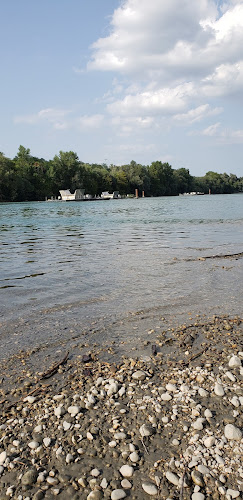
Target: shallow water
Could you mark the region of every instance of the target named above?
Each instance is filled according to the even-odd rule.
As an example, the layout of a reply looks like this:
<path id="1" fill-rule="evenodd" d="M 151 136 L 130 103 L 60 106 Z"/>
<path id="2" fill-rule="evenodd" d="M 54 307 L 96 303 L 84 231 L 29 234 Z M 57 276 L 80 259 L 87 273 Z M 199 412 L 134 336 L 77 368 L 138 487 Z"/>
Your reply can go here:
<path id="1" fill-rule="evenodd" d="M 216 312 L 231 314 L 241 314 L 243 281 L 242 258 L 215 259 L 197 260 L 203 257 L 230 255 L 243 252 L 243 195 L 228 195 L 149 198 L 86 202 L 43 202 L 0 204 L 0 271 L 1 357 L 11 354 L 20 348 L 48 341 L 57 342 L 83 331 L 97 330 L 96 338 L 104 341 L 108 339 L 127 340 L 133 328 L 144 332 L 162 315 L 179 318 L 185 313 Z M 144 319 L 138 325 L 130 327 L 136 314 Z"/>

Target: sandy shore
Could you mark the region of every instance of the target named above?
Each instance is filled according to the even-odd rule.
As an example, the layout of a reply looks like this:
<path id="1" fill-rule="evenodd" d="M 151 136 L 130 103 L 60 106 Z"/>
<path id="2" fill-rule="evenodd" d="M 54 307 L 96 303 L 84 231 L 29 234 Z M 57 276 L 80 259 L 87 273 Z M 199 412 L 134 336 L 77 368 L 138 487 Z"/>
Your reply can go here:
<path id="1" fill-rule="evenodd" d="M 196 500 L 241 498 L 243 490 L 243 436 L 242 431 L 243 383 L 243 349 L 242 342 L 243 322 L 240 318 L 213 317 L 158 331 L 150 329 L 137 357 L 134 350 L 130 356 L 118 358 L 115 346 L 95 347 L 77 341 L 75 353 L 60 350 L 53 360 L 41 358 L 37 350 L 23 351 L 1 364 L 0 419 L 0 499 L 36 500 L 57 498 L 98 500 L 104 498 L 115 500 L 122 498 L 141 499 L 152 497 L 160 499 L 189 499 Z"/>

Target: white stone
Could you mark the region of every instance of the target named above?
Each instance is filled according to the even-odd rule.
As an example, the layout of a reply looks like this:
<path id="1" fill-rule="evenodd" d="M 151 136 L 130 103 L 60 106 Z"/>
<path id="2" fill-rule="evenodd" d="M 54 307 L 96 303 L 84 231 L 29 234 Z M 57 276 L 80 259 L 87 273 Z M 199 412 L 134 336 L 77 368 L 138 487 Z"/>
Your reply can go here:
<path id="1" fill-rule="evenodd" d="M 208 409 L 207 408 L 204 412 L 204 416 L 207 418 L 209 418 L 213 417 L 213 416 L 212 412 Z"/>
<path id="2" fill-rule="evenodd" d="M 63 424 L 63 429 L 66 431 L 70 429 L 71 427 L 71 423 L 70 423 L 66 421 L 64 421 Z"/>
<path id="3" fill-rule="evenodd" d="M 60 407 L 56 407 L 54 410 L 54 412 L 55 416 L 59 417 L 65 414 L 66 412 L 63 406 L 58 406 Z"/>
<path id="4" fill-rule="evenodd" d="M 240 367 L 241 367 L 241 360 L 238 356 L 234 355 L 230 358 L 229 363 L 229 367 L 233 368 Z"/>
<path id="5" fill-rule="evenodd" d="M 158 490 L 157 486 L 153 483 L 146 482 L 142 483 L 142 485 L 143 490 L 149 495 L 152 496 L 154 496 L 158 494 Z"/>
<path id="6" fill-rule="evenodd" d="M 207 437 L 204 441 L 204 445 L 208 448 L 212 447 L 214 445 L 215 441 L 215 440 L 214 436 L 211 436 Z"/>
<path id="7" fill-rule="evenodd" d="M 177 390 L 176 386 L 174 384 L 170 383 L 169 382 L 166 386 L 166 390 L 170 392 L 176 392 Z"/>
<path id="8" fill-rule="evenodd" d="M 137 452 L 135 451 L 133 452 L 129 455 L 130 460 L 135 463 L 139 461 L 140 458 Z"/>
<path id="9" fill-rule="evenodd" d="M 131 489 L 132 487 L 132 483 L 126 479 L 123 479 L 121 482 L 121 484 L 122 488 L 127 489 Z"/>
<path id="10" fill-rule="evenodd" d="M 68 409 L 68 413 L 73 417 L 75 417 L 80 411 L 80 407 L 75 405 L 73 406 L 69 406 Z"/>
<path id="11" fill-rule="evenodd" d="M 126 494 L 124 490 L 120 489 L 115 489 L 117 490 L 113 490 L 111 494 L 111 500 L 118 500 L 122 499 L 126 497 Z"/>
<path id="12" fill-rule="evenodd" d="M 199 464 L 197 468 L 199 469 L 197 470 L 203 474 L 203 475 L 210 474 L 210 470 L 205 466 L 203 464 Z"/>
<path id="13" fill-rule="evenodd" d="M 120 473 L 121 473 L 123 477 L 132 477 L 134 470 L 135 469 L 131 466 L 127 465 L 123 465 L 120 469 Z"/>
<path id="14" fill-rule="evenodd" d="M 93 435 L 88 431 L 86 435 L 88 440 L 91 441 L 93 440 Z"/>
<path id="15" fill-rule="evenodd" d="M 2 466 L 5 461 L 7 457 L 7 455 L 6 451 L 4 451 L 0 453 L 0 466 L 1 464 Z"/>
<path id="16" fill-rule="evenodd" d="M 153 431 L 151 427 L 145 424 L 144 424 L 140 427 L 139 431 L 142 437 L 146 437 L 152 435 L 153 433 Z"/>
<path id="17" fill-rule="evenodd" d="M 214 391 L 217 396 L 222 396 L 220 397 L 224 396 L 225 392 L 223 388 L 222 384 L 218 383 L 217 381 L 215 384 Z"/>
<path id="18" fill-rule="evenodd" d="M 73 455 L 69 453 L 68 455 L 67 453 L 66 460 L 67 465 L 68 464 L 74 461 L 74 459 Z"/>
<path id="19" fill-rule="evenodd" d="M 114 439 L 113 441 L 111 441 L 107 444 L 112 448 L 116 447 L 117 443 Z"/>
<path id="20" fill-rule="evenodd" d="M 232 499 L 237 498 L 240 496 L 240 492 L 236 490 L 231 489 L 227 489 L 227 494 L 231 496 Z"/>
<path id="21" fill-rule="evenodd" d="M 240 429 L 236 427 L 232 424 L 227 424 L 225 427 L 224 433 L 226 438 L 229 440 L 241 440 L 242 436 L 242 433 Z"/>
<path id="22" fill-rule="evenodd" d="M 123 432 L 117 432 L 114 434 L 114 438 L 120 441 L 125 439 L 126 438 L 126 434 Z"/>
<path id="23" fill-rule="evenodd" d="M 91 475 L 94 477 L 98 477 L 100 475 L 100 471 L 96 468 L 91 470 Z"/>
<path id="24" fill-rule="evenodd" d="M 28 445 L 32 450 L 33 448 L 33 450 L 38 448 L 39 447 L 39 443 L 36 441 L 32 441 L 28 443 Z"/>
<path id="25" fill-rule="evenodd" d="M 168 481 L 177 486 L 179 482 L 179 477 L 175 474 L 169 471 L 166 472 L 166 477 Z"/>
<path id="26" fill-rule="evenodd" d="M 205 495 L 199 492 L 195 492 L 197 493 L 193 493 L 191 497 L 191 500 L 203 500 L 205 499 Z"/>
<path id="27" fill-rule="evenodd" d="M 203 428 L 203 424 L 205 420 L 206 419 L 202 418 L 199 417 L 192 425 L 193 428 L 197 430 L 202 430 Z"/>
<path id="28" fill-rule="evenodd" d="M 169 401 L 173 398 L 172 397 L 168 392 L 166 392 L 161 395 L 161 399 L 164 401 Z"/>
<path id="29" fill-rule="evenodd" d="M 137 371 L 132 374 L 132 378 L 135 380 L 141 381 L 145 379 L 146 377 L 146 373 L 144 371 L 140 370 Z"/>
<path id="30" fill-rule="evenodd" d="M 199 388 L 198 392 L 201 397 L 207 397 L 208 395 L 208 391 L 204 390 L 206 389 L 200 388 Z"/>
<path id="31" fill-rule="evenodd" d="M 24 398 L 24 402 L 27 402 L 31 404 L 35 402 L 36 401 L 36 397 L 32 396 L 26 396 L 28 397 Z"/>
<path id="32" fill-rule="evenodd" d="M 114 382 L 110 384 L 108 390 L 107 389 L 107 394 L 109 397 L 118 392 L 118 389 L 119 387 L 117 382 Z"/>
<path id="33" fill-rule="evenodd" d="M 224 374 L 233 382 L 237 381 L 236 380 L 235 376 L 229 371 L 228 371 Z"/>
<path id="34" fill-rule="evenodd" d="M 48 437 L 47 437 L 43 439 L 43 442 L 46 448 L 47 447 L 50 445 L 51 441 L 52 440 Z"/>
<path id="35" fill-rule="evenodd" d="M 100 485 L 102 489 L 106 489 L 108 485 L 108 482 L 106 478 L 103 478 L 100 484 Z"/>

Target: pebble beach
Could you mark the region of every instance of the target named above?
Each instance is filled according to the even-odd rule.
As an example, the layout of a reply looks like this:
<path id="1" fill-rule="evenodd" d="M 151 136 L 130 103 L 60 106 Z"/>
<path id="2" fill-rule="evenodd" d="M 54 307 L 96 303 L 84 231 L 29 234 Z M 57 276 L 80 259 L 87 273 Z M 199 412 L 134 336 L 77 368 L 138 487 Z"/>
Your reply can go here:
<path id="1" fill-rule="evenodd" d="M 1 376 L 0 409 L 0 500 L 12 498 L 18 500 L 65 499 L 78 500 L 123 499 L 189 499 L 194 500 L 243 498 L 243 434 L 242 430 L 243 384 L 243 352 L 242 339 L 243 321 L 238 317 L 215 316 L 202 322 L 196 321 L 159 332 L 151 330 L 144 345 L 145 353 L 107 361 L 99 350 L 88 344 L 80 346 L 80 353 L 64 352 L 44 371 L 30 363 L 31 352 L 24 352 L 3 363 Z"/>

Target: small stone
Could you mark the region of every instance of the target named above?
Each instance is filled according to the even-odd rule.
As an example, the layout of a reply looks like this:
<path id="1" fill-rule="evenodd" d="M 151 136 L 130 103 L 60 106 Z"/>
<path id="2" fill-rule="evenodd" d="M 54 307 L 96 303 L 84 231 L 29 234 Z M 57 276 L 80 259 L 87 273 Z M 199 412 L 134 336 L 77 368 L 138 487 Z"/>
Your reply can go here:
<path id="1" fill-rule="evenodd" d="M 225 432 L 224 430 L 225 437 L 229 440 L 241 440 L 242 436 L 242 434 L 241 430 L 232 424 L 227 424 L 225 427 Z"/>
<path id="2" fill-rule="evenodd" d="M 194 484 L 198 485 L 198 486 L 202 487 L 204 486 L 203 475 L 198 471 L 194 469 L 191 474 L 192 482 L 193 480 Z"/>
<path id="3" fill-rule="evenodd" d="M 202 430 L 203 428 L 203 424 L 205 420 L 204 418 L 199 417 L 192 425 L 192 427 L 196 430 Z"/>
<path id="4" fill-rule="evenodd" d="M 7 455 L 6 451 L 4 451 L 0 453 L 0 465 L 3 465 L 7 457 Z"/>
<path id="5" fill-rule="evenodd" d="M 121 473 L 123 477 L 132 477 L 134 470 L 132 466 L 127 465 L 123 465 L 120 469 L 120 473 Z"/>
<path id="6" fill-rule="evenodd" d="M 179 483 L 179 477 L 175 474 L 169 471 L 166 472 L 166 477 L 169 482 L 177 486 Z"/>
<path id="7" fill-rule="evenodd" d="M 199 472 L 200 472 L 204 475 L 210 474 L 210 470 L 205 466 L 203 464 L 199 464 L 197 468 Z"/>
<path id="8" fill-rule="evenodd" d="M 146 377 L 146 373 L 144 371 L 140 370 L 137 371 L 132 374 L 132 378 L 136 380 L 141 381 L 145 379 Z"/>
<path id="9" fill-rule="evenodd" d="M 120 489 L 116 489 L 112 491 L 111 496 L 111 500 L 118 500 L 122 499 L 126 497 L 126 494 L 124 490 Z"/>
<path id="10" fill-rule="evenodd" d="M 91 475 L 94 477 L 98 477 L 100 475 L 100 471 L 96 468 L 91 470 Z"/>
<path id="11" fill-rule="evenodd" d="M 47 447 L 50 445 L 51 442 L 51 439 L 47 437 L 48 438 L 44 438 L 43 441 L 44 444 L 46 448 Z"/>
<path id="12" fill-rule="evenodd" d="M 33 448 L 33 450 L 38 448 L 39 447 L 39 443 L 36 441 L 32 441 L 28 443 L 28 445 L 32 450 Z"/>
<path id="13" fill-rule="evenodd" d="M 233 368 L 240 367 L 241 367 L 241 360 L 238 356 L 234 355 L 230 358 L 229 363 L 229 367 Z"/>
<path id="14" fill-rule="evenodd" d="M 172 397 L 169 393 L 170 392 L 166 392 L 161 395 L 161 399 L 164 401 L 169 401 L 173 398 Z"/>
<path id="15" fill-rule="evenodd" d="M 132 487 L 132 483 L 126 479 L 123 479 L 121 482 L 121 484 L 122 488 L 127 489 L 131 489 Z"/>
<path id="16" fill-rule="evenodd" d="M 66 431 L 70 429 L 72 424 L 70 422 L 64 421 L 63 424 L 63 429 Z"/>
<path id="17" fill-rule="evenodd" d="M 153 483 L 147 482 L 142 483 L 142 485 L 143 490 L 149 495 L 152 496 L 154 496 L 158 494 L 158 490 L 157 486 Z"/>
<path id="18" fill-rule="evenodd" d="M 191 497 L 191 500 L 203 500 L 205 499 L 205 495 L 199 492 L 195 492 L 197 493 L 193 493 Z"/>
<path id="19" fill-rule="evenodd" d="M 133 452 L 129 455 L 130 460 L 135 463 L 139 461 L 140 458 L 137 452 L 135 451 Z"/>
<path id="20" fill-rule="evenodd" d="M 150 426 L 146 424 L 144 424 L 140 427 L 139 431 L 142 437 L 145 437 L 150 436 L 154 434 L 154 429 Z"/>
<path id="21" fill-rule="evenodd" d="M 21 479 L 21 483 L 25 486 L 30 486 L 34 484 L 36 482 L 37 478 L 37 471 L 33 469 L 29 469 L 28 471 L 24 473 Z"/>
<path id="22" fill-rule="evenodd" d="M 240 496 L 240 492 L 238 490 L 228 489 L 227 490 L 227 495 L 230 495 L 231 498 L 234 499 L 239 497 Z"/>
<path id="23" fill-rule="evenodd" d="M 214 436 L 211 436 L 207 437 L 204 441 L 204 445 L 208 448 L 212 447 L 214 445 L 215 441 L 215 440 Z"/>
<path id="24" fill-rule="evenodd" d="M 222 386 L 223 385 L 217 382 L 215 384 L 214 391 L 217 396 L 222 396 L 220 397 L 224 396 L 225 392 Z"/>
<path id="25" fill-rule="evenodd" d="M 87 496 L 87 500 L 101 500 L 103 497 L 103 492 L 102 492 L 99 490 L 93 490 L 95 491 L 91 491 L 91 493 Z M 68 498 L 70 497 L 65 497 Z"/>
<path id="26" fill-rule="evenodd" d="M 74 461 L 74 459 L 73 455 L 69 453 L 68 455 L 67 453 L 66 460 L 67 465 L 68 464 Z"/>
<path id="27" fill-rule="evenodd" d="M 66 413 L 66 412 L 63 406 L 58 406 L 60 407 L 55 408 L 54 411 L 55 416 L 59 417 L 58 418 Z"/>
<path id="28" fill-rule="evenodd" d="M 117 382 L 114 382 L 110 384 L 108 390 L 107 389 L 107 394 L 109 397 L 118 392 L 118 389 L 119 387 Z"/>
<path id="29" fill-rule="evenodd" d="M 75 405 L 76 406 L 69 406 L 68 409 L 68 413 L 73 417 L 75 417 L 80 411 L 80 407 Z"/>

